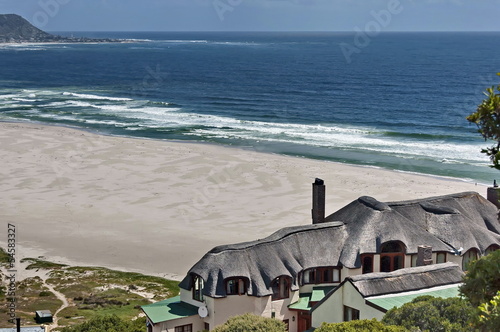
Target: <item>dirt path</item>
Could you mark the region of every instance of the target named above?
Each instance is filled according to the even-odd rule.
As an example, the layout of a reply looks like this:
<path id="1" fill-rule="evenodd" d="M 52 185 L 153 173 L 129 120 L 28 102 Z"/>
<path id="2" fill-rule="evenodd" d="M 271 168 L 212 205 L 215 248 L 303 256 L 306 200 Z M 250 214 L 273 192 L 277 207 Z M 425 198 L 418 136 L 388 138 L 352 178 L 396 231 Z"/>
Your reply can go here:
<path id="1" fill-rule="evenodd" d="M 60 326 L 58 324 L 59 319 L 58 315 L 60 311 L 61 311 L 69 306 L 69 303 L 66 297 L 61 293 L 55 290 L 51 285 L 47 284 L 44 279 L 44 286 L 46 286 L 57 298 L 63 302 L 63 305 L 54 313 L 53 318 L 53 322 L 52 324 L 48 326 L 47 330 L 48 332 Z"/>

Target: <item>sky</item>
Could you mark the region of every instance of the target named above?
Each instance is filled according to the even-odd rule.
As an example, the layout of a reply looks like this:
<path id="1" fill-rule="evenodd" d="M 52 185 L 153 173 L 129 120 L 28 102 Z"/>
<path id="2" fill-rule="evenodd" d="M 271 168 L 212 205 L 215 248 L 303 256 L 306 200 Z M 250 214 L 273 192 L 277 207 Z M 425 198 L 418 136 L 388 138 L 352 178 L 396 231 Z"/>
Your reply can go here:
<path id="1" fill-rule="evenodd" d="M 36 26 L 47 31 L 352 31 L 374 29 L 381 31 L 500 31 L 500 0 L 0 0 L 0 13 L 13 13 L 21 15 Z"/>

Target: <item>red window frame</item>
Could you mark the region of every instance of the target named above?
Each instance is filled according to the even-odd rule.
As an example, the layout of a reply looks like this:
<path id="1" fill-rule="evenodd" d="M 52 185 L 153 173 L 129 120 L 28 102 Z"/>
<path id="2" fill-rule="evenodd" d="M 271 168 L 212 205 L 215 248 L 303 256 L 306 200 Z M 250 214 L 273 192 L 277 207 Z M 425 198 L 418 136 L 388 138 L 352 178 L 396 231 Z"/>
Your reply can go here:
<path id="1" fill-rule="evenodd" d="M 271 285 L 273 293 L 272 294 L 272 301 L 280 300 L 284 299 L 289 298 L 290 294 L 291 282 L 291 278 L 287 276 L 281 276 L 275 279 L 274 279 Z"/>

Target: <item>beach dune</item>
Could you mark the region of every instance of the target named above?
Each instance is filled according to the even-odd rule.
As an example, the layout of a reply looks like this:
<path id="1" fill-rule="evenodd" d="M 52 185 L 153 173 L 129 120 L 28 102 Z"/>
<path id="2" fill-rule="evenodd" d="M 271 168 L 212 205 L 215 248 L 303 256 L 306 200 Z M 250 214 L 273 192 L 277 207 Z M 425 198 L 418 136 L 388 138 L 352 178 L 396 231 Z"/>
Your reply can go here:
<path id="1" fill-rule="evenodd" d="M 331 213 L 360 196 L 367 195 L 382 201 L 404 200 L 467 191 L 476 191 L 484 195 L 487 188 L 473 183 L 358 166 L 261 153 L 255 151 L 205 144 L 151 140 L 105 136 L 68 128 L 22 123 L 0 123 L 0 228 L 0 245 L 4 247 L 7 241 L 7 223 L 16 225 L 17 257 L 44 257 L 50 260 L 71 264 L 102 266 L 180 279 L 192 265 L 214 246 L 262 238 L 283 227 L 307 224 L 311 223 L 311 185 L 315 177 L 323 178 L 327 186 L 327 213 Z"/>

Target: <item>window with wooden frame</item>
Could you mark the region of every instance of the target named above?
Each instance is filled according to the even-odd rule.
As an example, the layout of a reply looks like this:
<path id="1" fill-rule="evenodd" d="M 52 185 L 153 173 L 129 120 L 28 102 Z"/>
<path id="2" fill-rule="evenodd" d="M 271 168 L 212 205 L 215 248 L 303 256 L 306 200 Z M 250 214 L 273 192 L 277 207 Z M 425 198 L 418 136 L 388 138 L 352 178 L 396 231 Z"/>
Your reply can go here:
<path id="1" fill-rule="evenodd" d="M 485 250 L 485 255 L 487 255 L 495 251 L 500 249 L 500 246 L 495 244 L 491 245 Z"/>
<path id="2" fill-rule="evenodd" d="M 380 272 L 391 272 L 399 269 L 404 268 L 405 250 L 403 244 L 397 241 L 392 241 L 384 243 L 381 247 L 380 262 Z"/>
<path id="3" fill-rule="evenodd" d="M 415 254 L 411 255 L 411 267 L 416 267 L 417 265 L 418 254 Z"/>
<path id="4" fill-rule="evenodd" d="M 344 306 L 344 321 L 347 322 L 353 320 L 359 320 L 360 315 L 360 311 L 356 309 L 346 306 Z"/>
<path id="5" fill-rule="evenodd" d="M 282 276 L 277 278 L 272 282 L 272 301 L 284 299 L 289 298 L 289 294 L 291 285 L 291 278 L 286 276 Z"/>
<path id="6" fill-rule="evenodd" d="M 194 300 L 202 302 L 204 300 L 203 295 L 204 280 L 199 276 L 197 275 L 192 275 L 192 281 L 193 285 L 192 292 L 192 296 Z"/>
<path id="7" fill-rule="evenodd" d="M 230 279 L 226 279 L 225 283 L 226 287 L 226 295 L 242 295 L 246 294 L 246 283 L 244 278 L 228 278 Z"/>
<path id="8" fill-rule="evenodd" d="M 447 258 L 447 253 L 445 252 L 437 252 L 436 255 L 436 264 L 438 264 L 445 263 Z"/>
<path id="9" fill-rule="evenodd" d="M 317 268 L 312 268 L 305 270 L 302 274 L 302 284 L 315 284 L 332 283 L 336 283 L 340 282 L 340 269 L 336 267 L 319 267 Z"/>
<path id="10" fill-rule="evenodd" d="M 373 263 L 374 259 L 374 255 L 372 254 L 363 254 L 361 255 L 362 273 L 364 274 L 366 273 L 370 273 L 374 272 Z"/>
<path id="11" fill-rule="evenodd" d="M 479 255 L 479 251 L 477 249 L 473 248 L 469 250 L 463 255 L 462 262 L 462 267 L 463 271 L 466 271 L 468 268 L 469 263 L 473 261 L 478 259 Z"/>
<path id="12" fill-rule="evenodd" d="M 192 325 L 193 324 L 186 324 L 188 325 L 184 325 L 175 327 L 175 332 L 193 332 Z"/>

